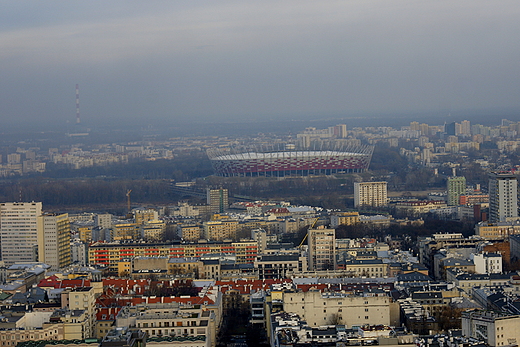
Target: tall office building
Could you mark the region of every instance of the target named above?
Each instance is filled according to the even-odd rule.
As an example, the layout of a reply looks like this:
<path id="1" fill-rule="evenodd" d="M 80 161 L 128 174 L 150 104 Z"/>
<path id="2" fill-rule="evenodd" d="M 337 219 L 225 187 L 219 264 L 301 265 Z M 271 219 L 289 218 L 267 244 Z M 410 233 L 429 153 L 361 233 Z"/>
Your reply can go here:
<path id="1" fill-rule="evenodd" d="M 455 122 L 450 122 L 452 123 L 445 124 L 445 132 L 447 135 L 451 135 L 453 136 L 457 135 L 457 123 Z"/>
<path id="2" fill-rule="evenodd" d="M 29 262 L 37 260 L 38 236 L 43 230 L 43 226 L 39 218 L 42 213 L 42 206 L 41 202 L 21 203 L 0 203 L 0 251 L 2 259 L 7 267 L 17 262 Z"/>
<path id="3" fill-rule="evenodd" d="M 228 190 L 221 188 L 219 189 L 207 189 L 207 203 L 210 207 L 210 212 L 219 213 L 223 213 L 228 209 L 229 205 Z"/>
<path id="4" fill-rule="evenodd" d="M 335 229 L 308 229 L 308 259 L 309 269 L 315 271 L 335 269 L 336 267 L 335 244 Z"/>
<path id="5" fill-rule="evenodd" d="M 354 203 L 355 207 L 370 206 L 375 207 L 384 206 L 388 203 L 387 190 L 387 182 L 381 181 L 383 182 L 354 182 Z"/>
<path id="6" fill-rule="evenodd" d="M 42 262 L 50 266 L 52 270 L 58 270 L 71 264 L 71 229 L 68 214 L 45 214 L 39 217 L 40 223 L 43 227 L 38 237 L 38 261 Z"/>
<path id="7" fill-rule="evenodd" d="M 518 218 L 517 176 L 509 172 L 494 172 L 489 174 L 489 221 L 495 223 L 514 219 Z"/>
<path id="8" fill-rule="evenodd" d="M 470 136 L 471 134 L 471 125 L 470 121 L 466 120 L 462 120 L 460 124 L 460 135 L 466 136 Z"/>
<path id="9" fill-rule="evenodd" d="M 329 134 L 331 137 L 340 138 L 346 138 L 347 136 L 347 126 L 344 124 L 339 124 L 335 126 L 333 126 L 328 128 Z"/>
<path id="10" fill-rule="evenodd" d="M 459 176 L 453 176 L 448 178 L 447 185 L 447 202 L 449 206 L 458 206 L 459 204 L 460 196 L 466 194 L 466 181 L 465 177 Z"/>
<path id="11" fill-rule="evenodd" d="M 410 130 L 413 131 L 418 131 L 420 130 L 419 125 L 420 124 L 416 121 L 412 121 L 410 124 Z"/>

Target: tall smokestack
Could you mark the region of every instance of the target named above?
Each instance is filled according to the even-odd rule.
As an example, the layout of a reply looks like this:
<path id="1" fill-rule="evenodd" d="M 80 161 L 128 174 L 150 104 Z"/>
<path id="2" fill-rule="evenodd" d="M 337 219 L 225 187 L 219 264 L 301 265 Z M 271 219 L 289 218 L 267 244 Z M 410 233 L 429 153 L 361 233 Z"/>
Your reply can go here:
<path id="1" fill-rule="evenodd" d="M 80 85 L 76 84 L 76 124 L 80 124 L 80 114 L 79 97 L 79 86 Z"/>

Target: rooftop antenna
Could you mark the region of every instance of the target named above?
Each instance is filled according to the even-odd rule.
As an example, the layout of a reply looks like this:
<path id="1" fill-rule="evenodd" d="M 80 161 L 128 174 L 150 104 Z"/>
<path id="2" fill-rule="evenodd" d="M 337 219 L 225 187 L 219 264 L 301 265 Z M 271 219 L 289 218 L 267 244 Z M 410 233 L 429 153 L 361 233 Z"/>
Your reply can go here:
<path id="1" fill-rule="evenodd" d="M 79 84 L 76 84 L 76 124 L 80 124 L 80 112 L 79 95 Z"/>

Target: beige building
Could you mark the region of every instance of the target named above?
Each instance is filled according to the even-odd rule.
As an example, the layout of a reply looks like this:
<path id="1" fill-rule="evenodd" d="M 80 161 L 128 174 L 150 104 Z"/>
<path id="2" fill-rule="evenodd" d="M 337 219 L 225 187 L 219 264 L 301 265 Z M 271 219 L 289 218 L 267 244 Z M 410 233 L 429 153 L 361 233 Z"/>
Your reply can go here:
<path id="1" fill-rule="evenodd" d="M 135 222 L 138 224 L 142 224 L 149 221 L 155 221 L 159 219 L 159 216 L 157 211 L 152 209 L 148 209 L 144 210 L 133 210 Z"/>
<path id="2" fill-rule="evenodd" d="M 316 290 L 312 290 L 305 292 L 291 292 L 287 291 L 283 293 L 283 308 L 285 312 L 297 314 L 311 326 L 335 325 L 339 324 L 348 326 L 369 324 L 374 325 L 394 325 L 398 324 L 399 318 L 399 307 L 397 303 L 392 303 L 391 299 L 386 294 L 382 294 L 375 296 L 360 296 L 337 292 L 330 292 L 322 293 Z"/>
<path id="3" fill-rule="evenodd" d="M 215 241 L 221 241 L 227 239 L 235 239 L 238 226 L 238 220 L 231 220 L 223 219 L 223 220 L 203 222 L 203 228 L 204 238 L 208 240 Z"/>
<path id="4" fill-rule="evenodd" d="M 397 211 L 410 215 L 414 215 L 423 214 L 430 212 L 430 210 L 435 209 L 446 208 L 448 204 L 444 201 L 436 200 L 431 200 L 429 201 L 412 201 L 398 202 L 394 205 Z"/>
<path id="5" fill-rule="evenodd" d="M 59 215 L 53 214 L 46 214 L 39 217 L 39 221 L 43 226 L 42 231 L 38 236 L 38 261 L 39 261 L 51 266 L 51 270 L 58 270 L 71 264 L 71 249 L 70 245 L 71 237 L 71 232 L 68 214 L 63 214 Z"/>
<path id="6" fill-rule="evenodd" d="M 479 222 L 475 227 L 475 234 L 483 238 L 488 239 L 503 239 L 507 238 L 512 235 L 520 234 L 520 225 L 515 222 L 501 222 L 495 223 L 483 222 Z"/>
<path id="7" fill-rule="evenodd" d="M 517 345 L 520 341 L 520 329 L 517 328 L 520 326 L 520 316 L 514 315 L 504 315 L 491 311 L 469 311 L 462 313 L 462 334 L 465 336 L 471 337 L 482 340 L 490 346 L 494 347 L 498 346 Z"/>
<path id="8" fill-rule="evenodd" d="M 79 235 L 79 238 L 82 242 L 86 243 L 90 243 L 92 240 L 92 230 L 93 226 L 83 226 L 76 228 Z"/>
<path id="9" fill-rule="evenodd" d="M 158 220 L 151 220 L 149 221 L 144 221 L 141 227 L 142 229 L 142 234 L 143 238 L 147 241 L 163 241 L 164 235 L 166 228 L 166 223 L 162 221 Z"/>
<path id="10" fill-rule="evenodd" d="M 30 341 L 45 340 L 64 340 L 63 324 L 49 324 L 44 327 L 40 328 L 17 330 L 0 330 L 0 342 L 1 346 L 16 346 L 20 342 Z"/>
<path id="11" fill-rule="evenodd" d="M 384 206 L 388 203 L 387 190 L 387 182 L 381 181 L 383 182 L 354 182 L 354 203 L 355 207 L 368 206 L 375 207 Z"/>
<path id="12" fill-rule="evenodd" d="M 218 316 L 214 311 L 205 309 L 204 305 L 197 306 L 187 303 L 182 307 L 177 303 L 171 303 L 167 304 L 150 304 L 124 307 L 117 316 L 116 321 L 116 327 L 124 327 L 133 326 L 147 333 L 148 338 L 172 335 L 190 337 L 205 337 L 206 347 L 216 346 L 216 337 L 220 323 L 217 318 Z"/>
<path id="13" fill-rule="evenodd" d="M 335 228 L 340 225 L 352 225 L 356 224 L 360 222 L 359 217 L 359 213 L 357 212 L 340 212 L 334 214 L 330 216 L 331 222 L 331 228 Z"/>
<path id="14" fill-rule="evenodd" d="M 327 229 L 324 228 L 320 229 L 308 229 L 308 258 L 309 256 L 308 265 L 309 269 L 314 271 L 318 270 L 336 269 L 335 236 L 335 229 Z"/>
<path id="15" fill-rule="evenodd" d="M 362 259 L 358 260 L 348 260 L 344 262 L 344 267 L 339 264 L 338 267 L 347 271 L 354 277 L 359 277 L 380 278 L 388 275 L 388 264 L 384 263 L 381 259 Z"/>
<path id="16" fill-rule="evenodd" d="M 84 320 L 82 317 L 82 326 L 81 328 L 84 333 L 85 338 L 89 338 L 94 336 L 94 331 L 96 318 L 95 309 L 95 291 L 93 287 L 76 287 L 78 288 L 68 289 L 61 293 L 61 300 L 62 308 L 72 311 L 84 311 Z"/>
<path id="17" fill-rule="evenodd" d="M 178 232 L 183 240 L 186 241 L 197 241 L 201 239 L 202 237 L 202 227 L 198 225 L 179 225 L 178 228 Z"/>
<path id="18" fill-rule="evenodd" d="M 68 340 L 92 338 L 94 333 L 92 327 L 92 323 L 89 318 L 87 310 L 71 310 L 67 308 L 63 308 L 55 311 L 51 314 L 50 321 L 53 323 L 61 323 L 63 326 L 63 339 Z"/>
<path id="19" fill-rule="evenodd" d="M 113 240 L 117 241 L 128 240 L 137 240 L 141 238 L 140 224 L 136 223 L 117 223 L 112 226 L 112 230 Z"/>

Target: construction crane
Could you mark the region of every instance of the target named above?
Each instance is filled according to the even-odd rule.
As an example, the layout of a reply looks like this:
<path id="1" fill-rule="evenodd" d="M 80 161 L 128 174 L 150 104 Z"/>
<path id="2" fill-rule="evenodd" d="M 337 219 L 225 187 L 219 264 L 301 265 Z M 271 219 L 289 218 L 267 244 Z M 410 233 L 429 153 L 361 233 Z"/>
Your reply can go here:
<path id="1" fill-rule="evenodd" d="M 126 194 L 127 200 L 127 208 L 129 214 L 131 211 L 131 203 L 130 194 L 132 191 L 133 190 L 128 190 Z"/>
<path id="2" fill-rule="evenodd" d="M 310 226 L 307 230 L 307 232 L 301 242 L 298 248 L 301 248 L 306 240 L 308 236 L 309 230 L 313 228 L 314 228 L 317 223 L 319 219 L 319 217 L 317 217 L 313 223 Z"/>

